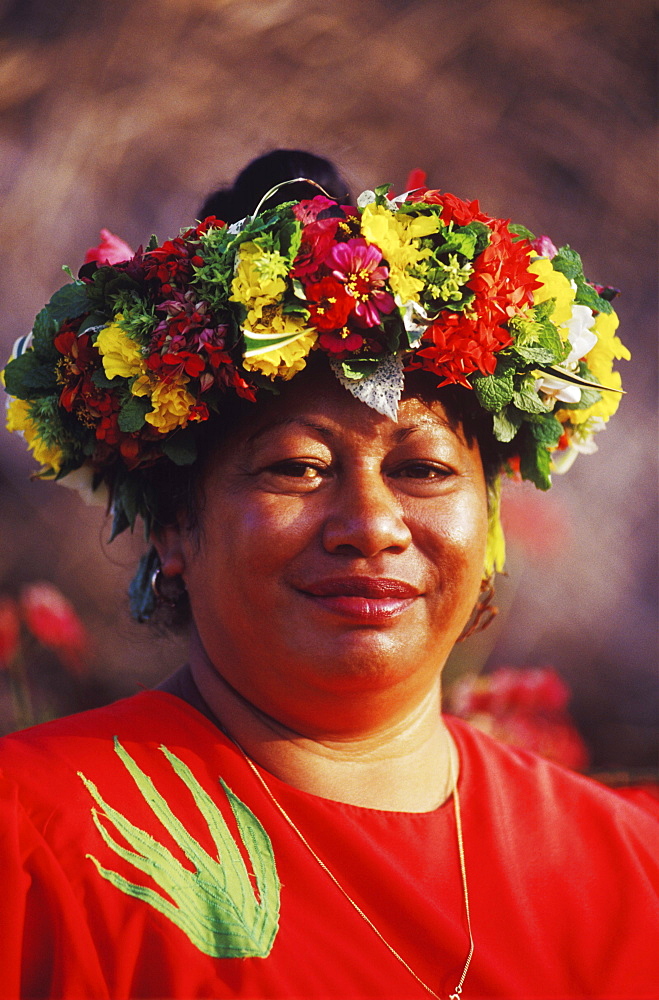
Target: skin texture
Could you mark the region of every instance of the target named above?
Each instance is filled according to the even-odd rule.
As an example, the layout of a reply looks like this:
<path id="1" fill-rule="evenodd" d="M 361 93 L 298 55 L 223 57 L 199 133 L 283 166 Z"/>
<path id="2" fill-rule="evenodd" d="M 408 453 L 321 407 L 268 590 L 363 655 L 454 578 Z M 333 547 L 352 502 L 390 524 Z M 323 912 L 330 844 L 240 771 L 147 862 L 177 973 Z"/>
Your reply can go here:
<path id="1" fill-rule="evenodd" d="M 165 530 L 156 541 L 165 575 L 182 575 L 188 590 L 195 624 L 190 661 L 197 685 L 233 736 L 258 762 L 297 786 L 344 801 L 421 811 L 437 804 L 448 781 L 448 738 L 439 714 L 440 672 L 476 601 L 482 574 L 487 528 L 486 486 L 479 453 L 447 419 L 440 401 L 429 403 L 412 395 L 402 401 L 397 424 L 355 400 L 328 372 L 309 372 L 286 384 L 279 398 L 255 405 L 253 414 L 212 457 L 203 482 L 200 530 L 190 533 L 183 524 Z M 381 796 L 382 777 L 391 785 L 393 760 L 400 792 Z"/>

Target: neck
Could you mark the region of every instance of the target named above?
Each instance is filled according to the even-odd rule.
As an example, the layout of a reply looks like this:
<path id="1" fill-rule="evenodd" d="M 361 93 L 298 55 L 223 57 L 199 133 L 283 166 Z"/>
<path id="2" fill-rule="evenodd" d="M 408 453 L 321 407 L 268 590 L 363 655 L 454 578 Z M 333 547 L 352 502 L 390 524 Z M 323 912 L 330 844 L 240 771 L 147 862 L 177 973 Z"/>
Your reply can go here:
<path id="1" fill-rule="evenodd" d="M 194 649 L 190 664 L 193 678 L 203 698 L 229 737 L 257 764 L 291 786 L 322 797 L 359 806 L 392 811 L 425 812 L 434 809 L 450 796 L 459 766 L 457 751 L 441 717 L 439 681 L 405 712 L 345 736 L 309 734 L 291 728 L 259 709 L 224 680 L 204 654 Z"/>

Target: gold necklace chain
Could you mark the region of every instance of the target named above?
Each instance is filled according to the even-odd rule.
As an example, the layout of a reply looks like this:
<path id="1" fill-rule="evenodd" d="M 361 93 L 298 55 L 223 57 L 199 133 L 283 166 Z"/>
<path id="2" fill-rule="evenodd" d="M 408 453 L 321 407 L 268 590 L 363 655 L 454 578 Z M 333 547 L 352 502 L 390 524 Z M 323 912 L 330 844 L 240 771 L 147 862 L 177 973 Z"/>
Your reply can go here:
<path id="1" fill-rule="evenodd" d="M 285 820 L 318 864 L 359 915 L 363 919 L 392 954 L 427 992 L 438 1000 L 443 1000 L 410 966 L 398 952 L 386 939 L 372 921 L 344 888 L 326 864 L 318 855 L 278 800 L 257 767 L 240 745 L 236 744 L 241 751 L 246 761 L 271 800 Z M 465 860 L 458 784 L 455 780 L 449 734 L 447 729 L 447 737 L 449 764 L 449 790 L 452 787 L 459 859 L 465 910 L 469 939 L 469 949 L 467 958 L 456 988 L 449 996 L 448 1000 L 461 1000 L 462 990 L 472 959 L 474 950 Z"/>

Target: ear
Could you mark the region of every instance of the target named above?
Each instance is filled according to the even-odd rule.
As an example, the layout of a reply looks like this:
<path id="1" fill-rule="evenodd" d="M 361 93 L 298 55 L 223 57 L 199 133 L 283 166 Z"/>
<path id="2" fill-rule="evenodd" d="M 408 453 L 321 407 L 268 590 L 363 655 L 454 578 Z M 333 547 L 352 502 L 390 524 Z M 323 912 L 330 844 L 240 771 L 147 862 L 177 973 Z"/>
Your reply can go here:
<path id="1" fill-rule="evenodd" d="M 182 533 L 179 525 L 172 525 L 164 528 L 156 534 L 152 533 L 150 540 L 158 554 L 163 575 L 168 578 L 172 578 L 185 575 L 186 563 Z"/>

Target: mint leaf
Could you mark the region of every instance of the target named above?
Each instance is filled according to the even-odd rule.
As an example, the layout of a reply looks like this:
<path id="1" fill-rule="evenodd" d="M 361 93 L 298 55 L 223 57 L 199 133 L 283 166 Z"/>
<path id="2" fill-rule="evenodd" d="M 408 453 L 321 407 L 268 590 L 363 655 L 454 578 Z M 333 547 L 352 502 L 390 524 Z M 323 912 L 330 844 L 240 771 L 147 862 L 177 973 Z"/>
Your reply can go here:
<path id="1" fill-rule="evenodd" d="M 563 432 L 563 426 L 559 420 L 551 414 L 548 414 L 543 417 L 530 422 L 528 425 L 531 433 L 537 443 L 548 447 L 552 447 L 558 444 Z"/>
<path id="2" fill-rule="evenodd" d="M 581 258 L 579 254 L 567 245 L 560 248 L 555 256 L 552 258 L 551 263 L 553 268 L 566 276 L 570 280 L 576 280 L 578 276 L 583 276 L 583 270 Z"/>
<path id="3" fill-rule="evenodd" d="M 528 364 L 534 363 L 543 364 L 555 364 L 555 353 L 542 346 L 522 346 L 515 344 L 515 354 L 524 362 Z"/>
<path id="4" fill-rule="evenodd" d="M 512 401 L 514 392 L 513 370 L 506 370 L 501 373 L 488 376 L 476 375 L 472 376 L 471 382 L 481 405 L 486 409 L 494 412 L 502 410 L 506 405 Z"/>
<path id="5" fill-rule="evenodd" d="M 493 432 L 496 439 L 503 443 L 507 443 L 513 440 L 517 433 L 522 423 L 522 414 L 513 407 L 508 406 L 506 409 L 494 414 L 493 421 Z"/>
<path id="6" fill-rule="evenodd" d="M 532 377 L 523 379 L 520 386 L 513 392 L 513 398 L 515 405 L 518 409 L 527 413 L 531 413 L 542 414 L 547 413 L 547 407 L 540 397 L 535 387 L 535 379 Z"/>
<path id="7" fill-rule="evenodd" d="M 533 444 L 529 440 L 529 444 L 521 449 L 520 458 L 520 471 L 522 478 L 533 482 L 536 487 L 542 490 L 548 490 L 552 484 L 550 475 L 551 463 L 550 455 L 545 446 L 541 444 Z"/>

